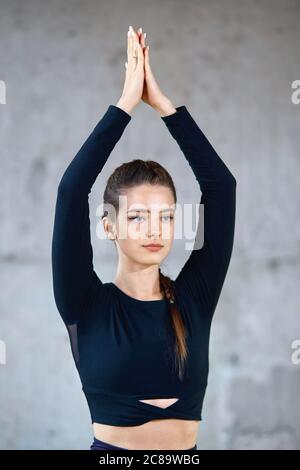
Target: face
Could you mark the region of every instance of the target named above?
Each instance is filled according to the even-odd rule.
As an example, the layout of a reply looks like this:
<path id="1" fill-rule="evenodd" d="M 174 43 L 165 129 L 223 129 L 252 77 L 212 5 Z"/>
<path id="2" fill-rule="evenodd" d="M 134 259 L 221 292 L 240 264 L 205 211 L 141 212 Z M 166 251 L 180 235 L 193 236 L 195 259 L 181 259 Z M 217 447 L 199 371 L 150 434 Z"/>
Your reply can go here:
<path id="1" fill-rule="evenodd" d="M 148 184 L 143 184 L 127 190 L 125 194 L 120 198 L 119 211 L 116 221 L 111 227 L 121 261 L 130 261 L 143 266 L 147 265 L 160 264 L 168 254 L 172 246 L 174 238 L 174 227 L 175 203 L 172 191 L 168 187 Z M 158 249 L 144 248 L 151 243 L 160 244 L 161 248 Z"/>

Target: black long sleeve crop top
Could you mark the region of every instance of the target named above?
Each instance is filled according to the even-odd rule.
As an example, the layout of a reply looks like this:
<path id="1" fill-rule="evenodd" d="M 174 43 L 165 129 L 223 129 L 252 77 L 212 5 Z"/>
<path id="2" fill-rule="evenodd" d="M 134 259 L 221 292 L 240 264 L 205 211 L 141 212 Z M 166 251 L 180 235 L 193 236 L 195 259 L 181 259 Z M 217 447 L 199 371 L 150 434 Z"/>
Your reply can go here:
<path id="1" fill-rule="evenodd" d="M 170 317 L 168 300 L 138 300 L 128 295 L 112 282 L 103 283 L 94 270 L 90 232 L 89 205 L 88 197 L 92 186 L 131 118 L 129 114 L 115 105 L 110 106 L 66 169 L 58 185 L 52 241 L 52 269 L 54 296 L 57 308 L 68 330 L 72 353 L 89 409 L 92 422 L 121 426 L 130 426 L 142 424 L 153 419 L 173 418 L 192 420 L 202 420 L 202 409 L 207 383 L 209 367 L 209 339 L 211 323 L 229 265 L 233 246 L 235 218 L 236 180 L 198 126 L 185 106 L 179 106 L 173 114 L 161 117 L 173 138 L 177 141 L 200 186 L 201 192 L 201 201 L 204 205 L 204 242 L 202 248 L 193 250 L 173 283 L 175 299 L 180 310 L 187 332 L 188 357 L 183 380 L 179 379 L 172 366 L 174 337 Z M 153 398 L 177 398 L 176 402 L 165 408 L 142 401 Z"/>

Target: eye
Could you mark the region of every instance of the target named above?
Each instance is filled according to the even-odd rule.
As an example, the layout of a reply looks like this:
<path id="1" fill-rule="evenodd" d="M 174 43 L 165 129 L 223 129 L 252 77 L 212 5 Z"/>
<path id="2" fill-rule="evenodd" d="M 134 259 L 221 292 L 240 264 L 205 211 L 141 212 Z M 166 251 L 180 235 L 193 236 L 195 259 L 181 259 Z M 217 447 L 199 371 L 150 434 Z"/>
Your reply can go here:
<path id="1" fill-rule="evenodd" d="M 136 220 L 139 222 L 143 221 L 140 219 L 143 219 L 143 217 L 139 215 L 134 216 L 128 217 L 129 220 Z M 140 220 L 137 220 L 138 218 Z"/>
<path id="2" fill-rule="evenodd" d="M 128 219 L 130 220 L 134 220 L 138 222 L 141 222 L 146 219 L 144 217 L 140 215 L 135 215 L 137 216 L 129 216 Z M 165 215 L 163 216 L 162 217 L 163 221 L 166 222 L 170 221 L 170 220 L 174 219 L 174 216 L 170 215 Z"/>
<path id="3" fill-rule="evenodd" d="M 167 215 L 163 216 L 163 218 L 166 222 L 171 220 L 174 219 L 174 216 L 170 215 Z"/>

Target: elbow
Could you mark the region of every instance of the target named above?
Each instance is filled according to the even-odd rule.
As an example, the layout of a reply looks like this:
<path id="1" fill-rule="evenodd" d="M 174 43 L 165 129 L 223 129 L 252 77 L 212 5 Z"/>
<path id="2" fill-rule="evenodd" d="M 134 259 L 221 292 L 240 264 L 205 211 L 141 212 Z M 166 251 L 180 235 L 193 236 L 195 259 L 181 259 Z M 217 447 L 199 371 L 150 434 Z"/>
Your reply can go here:
<path id="1" fill-rule="evenodd" d="M 226 164 L 222 161 L 221 160 L 221 164 L 219 168 L 219 174 L 218 172 L 219 181 L 223 188 L 229 188 L 236 187 L 237 182 L 235 177 L 230 170 Z"/>
<path id="2" fill-rule="evenodd" d="M 234 177 L 232 173 L 228 170 L 226 174 L 225 180 L 225 187 L 230 188 L 234 188 L 235 190 L 237 183 L 236 178 Z"/>
<path id="3" fill-rule="evenodd" d="M 58 185 L 57 192 L 58 194 L 63 196 L 69 193 L 70 191 L 70 186 L 64 177 L 62 177 Z"/>
<path id="4" fill-rule="evenodd" d="M 235 176 L 233 175 L 231 171 L 227 168 L 228 184 L 234 187 L 235 189 L 237 182 Z"/>
<path id="5" fill-rule="evenodd" d="M 85 193 L 90 191 L 82 181 L 75 175 L 68 172 L 63 175 L 58 185 L 57 191 L 58 195 L 64 199 L 66 198 L 71 199 L 75 198 L 80 195 L 84 195 Z"/>
<path id="6" fill-rule="evenodd" d="M 235 188 L 236 188 L 237 182 L 235 177 L 231 174 L 232 183 L 234 187 Z"/>
<path id="7" fill-rule="evenodd" d="M 67 200 L 74 199 L 77 193 L 78 194 L 79 193 L 79 189 L 75 183 L 70 181 L 63 177 L 60 181 L 58 186 L 57 189 L 57 197 L 62 200 Z"/>

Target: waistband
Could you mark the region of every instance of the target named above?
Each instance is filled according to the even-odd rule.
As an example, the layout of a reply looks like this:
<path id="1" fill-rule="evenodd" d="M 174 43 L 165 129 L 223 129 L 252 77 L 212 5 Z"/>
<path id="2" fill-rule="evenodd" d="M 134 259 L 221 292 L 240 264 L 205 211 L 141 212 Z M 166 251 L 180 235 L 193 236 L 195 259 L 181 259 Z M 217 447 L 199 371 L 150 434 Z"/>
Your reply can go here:
<path id="1" fill-rule="evenodd" d="M 95 436 L 94 439 L 91 446 L 90 445 L 90 450 L 130 450 L 128 449 L 122 448 L 103 441 L 98 439 Z M 189 449 L 185 449 L 188 450 L 197 450 L 197 444 L 195 444 L 195 446 Z"/>

